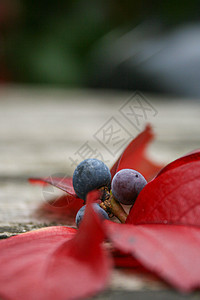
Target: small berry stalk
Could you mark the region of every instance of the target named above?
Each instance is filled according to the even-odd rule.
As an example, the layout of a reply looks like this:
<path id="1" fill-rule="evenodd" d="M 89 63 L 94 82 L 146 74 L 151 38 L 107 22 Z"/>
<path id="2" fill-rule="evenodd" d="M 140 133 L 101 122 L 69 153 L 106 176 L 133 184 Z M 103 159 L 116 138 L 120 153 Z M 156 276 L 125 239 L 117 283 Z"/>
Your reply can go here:
<path id="1" fill-rule="evenodd" d="M 118 218 L 118 219 L 121 223 L 125 223 L 127 216 L 127 214 L 123 208 L 117 200 L 113 197 L 112 192 L 110 192 L 109 195 L 108 199 L 102 201 L 100 205 L 104 210 L 108 213 L 109 217 L 113 217 L 114 216 Z"/>

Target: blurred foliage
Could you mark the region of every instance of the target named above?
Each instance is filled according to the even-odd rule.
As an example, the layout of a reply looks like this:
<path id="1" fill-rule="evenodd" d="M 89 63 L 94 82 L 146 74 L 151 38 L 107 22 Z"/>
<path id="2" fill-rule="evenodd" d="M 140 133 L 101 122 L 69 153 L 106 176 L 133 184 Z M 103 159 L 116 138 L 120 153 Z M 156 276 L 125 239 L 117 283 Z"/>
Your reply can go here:
<path id="1" fill-rule="evenodd" d="M 10 80 L 29 83 L 41 83 L 56 84 L 68 86 L 82 86 L 87 82 L 88 66 L 87 62 L 88 56 L 96 42 L 107 33 L 116 28 L 121 28 L 125 31 L 132 28 L 142 21 L 149 19 L 154 19 L 162 21 L 166 26 L 172 26 L 182 22 L 193 20 L 199 18 L 198 10 L 200 2 L 196 0 L 186 1 L 169 0 L 166 2 L 155 1 L 151 3 L 147 1 L 113 0 L 108 1 L 80 0 L 75 1 L 29 0 L 0 0 L 0 10 L 4 8 L 4 14 L 0 14 L 0 39 L 2 47 L 1 51 L 0 64 L 2 70 L 5 63 L 10 75 Z"/>

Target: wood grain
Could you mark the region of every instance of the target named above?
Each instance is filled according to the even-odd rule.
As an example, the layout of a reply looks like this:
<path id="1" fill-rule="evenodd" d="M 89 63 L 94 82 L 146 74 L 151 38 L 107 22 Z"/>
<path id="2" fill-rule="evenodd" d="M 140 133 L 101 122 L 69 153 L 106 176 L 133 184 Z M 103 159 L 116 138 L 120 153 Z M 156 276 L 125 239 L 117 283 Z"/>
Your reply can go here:
<path id="1" fill-rule="evenodd" d="M 95 138 L 95 133 L 112 117 L 118 120 L 132 136 L 136 136 L 139 132 L 129 121 L 120 114 L 120 109 L 132 93 L 120 93 L 104 91 L 76 90 L 72 91 L 66 90 L 46 88 L 0 87 L 0 195 L 0 238 L 4 238 L 41 227 L 61 224 L 69 226 L 74 225 L 72 220 L 66 219 L 65 214 L 55 213 L 41 208 L 52 197 L 59 196 L 60 192 L 55 189 L 48 191 L 39 186 L 33 186 L 28 183 L 27 178 L 32 177 L 47 176 L 55 174 L 62 174 L 71 176 L 74 168 L 71 164 L 70 157 L 77 158 L 77 152 L 87 141 L 94 150 L 98 150 L 111 167 L 121 151 L 112 156 Z M 158 113 L 155 117 L 149 115 L 147 119 L 140 120 L 143 128 L 146 122 L 150 122 L 153 126 L 157 137 L 154 143 L 150 146 L 148 154 L 152 159 L 166 163 L 196 148 L 200 148 L 200 103 L 191 100 L 171 99 L 150 95 L 145 96 Z M 120 291 L 141 291 L 146 290 L 161 291 L 170 290 L 166 286 L 151 277 L 137 274 L 115 270 L 110 285 L 110 289 L 108 293 L 110 299 Z M 169 299 L 179 299 L 179 295 L 174 296 L 173 292 L 168 292 Z M 107 299 L 104 293 L 99 299 Z"/>

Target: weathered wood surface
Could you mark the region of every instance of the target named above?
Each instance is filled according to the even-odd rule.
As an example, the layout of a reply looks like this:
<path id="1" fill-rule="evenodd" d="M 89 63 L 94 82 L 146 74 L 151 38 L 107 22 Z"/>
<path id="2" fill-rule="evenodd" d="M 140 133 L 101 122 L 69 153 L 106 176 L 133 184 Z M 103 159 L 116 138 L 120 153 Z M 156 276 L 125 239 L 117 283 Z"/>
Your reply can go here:
<path id="1" fill-rule="evenodd" d="M 51 89 L 44 89 L 12 87 L 1 87 L 0 92 L 0 220 L 0 237 L 3 238 L 40 227 L 60 224 L 73 226 L 72 222 L 66 221 L 65 215 L 55 214 L 40 209 L 41 205 L 60 193 L 56 189 L 46 190 L 39 186 L 32 186 L 27 181 L 28 177 L 48 176 L 59 173 L 71 176 L 74 168 L 71 164 L 70 157 L 78 158 L 77 151 L 87 142 L 94 150 L 98 149 L 110 167 L 120 153 L 110 154 L 94 137 L 111 117 L 120 122 L 127 131 L 133 136 L 138 135 L 138 130 L 120 113 L 120 109 L 126 102 L 131 93 L 118 93 L 91 91 L 70 91 Z M 145 121 L 150 122 L 153 126 L 157 137 L 154 143 L 150 146 L 148 154 L 155 160 L 166 163 L 196 148 L 200 148 L 200 102 L 188 100 L 160 98 L 150 95 L 145 95 L 148 102 L 157 113 L 155 117 L 151 111 L 147 117 L 140 117 L 140 126 L 144 127 Z M 116 270 L 113 274 L 109 290 L 96 298 L 105 299 L 121 299 L 122 295 L 127 299 L 134 297 L 138 299 L 180 299 L 184 298 L 150 276 Z M 195 299 L 200 295 L 192 294 L 189 298 Z"/>

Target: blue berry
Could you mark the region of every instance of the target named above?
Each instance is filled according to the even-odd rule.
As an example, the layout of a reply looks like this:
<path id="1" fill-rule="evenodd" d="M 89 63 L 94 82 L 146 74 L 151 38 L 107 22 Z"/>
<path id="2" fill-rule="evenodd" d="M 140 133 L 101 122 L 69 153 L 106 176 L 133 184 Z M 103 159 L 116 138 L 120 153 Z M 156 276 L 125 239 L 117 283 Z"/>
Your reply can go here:
<path id="1" fill-rule="evenodd" d="M 109 219 L 108 215 L 105 210 L 100 207 L 97 203 L 94 203 L 92 204 L 95 211 L 99 216 L 100 218 L 105 219 Z M 79 227 L 81 221 L 82 221 L 85 211 L 86 205 L 84 205 L 84 206 L 80 208 L 76 216 L 75 222 L 76 222 L 77 227 Z"/>
<path id="2" fill-rule="evenodd" d="M 83 161 L 76 167 L 76 168 L 73 175 L 73 186 L 75 191 L 79 198 L 85 200 L 86 198 L 87 193 L 95 189 L 105 186 L 109 186 L 111 181 L 111 176 L 109 168 L 101 161 L 97 159 L 87 159 Z"/>
<path id="3" fill-rule="evenodd" d="M 120 203 L 128 205 L 133 205 L 138 195 L 147 183 L 146 179 L 138 172 L 134 170 L 130 169 L 123 169 L 118 172 L 117 172 L 113 178 L 111 185 L 112 192 L 115 199 L 117 199 Z"/>

